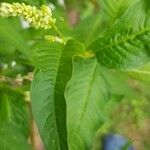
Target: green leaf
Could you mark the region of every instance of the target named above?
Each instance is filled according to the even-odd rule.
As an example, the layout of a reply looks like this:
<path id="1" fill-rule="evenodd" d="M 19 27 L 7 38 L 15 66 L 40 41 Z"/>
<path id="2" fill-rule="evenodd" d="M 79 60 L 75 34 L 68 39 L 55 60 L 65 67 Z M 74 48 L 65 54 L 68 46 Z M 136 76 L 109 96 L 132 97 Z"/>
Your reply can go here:
<path id="1" fill-rule="evenodd" d="M 69 149 L 74 150 L 88 150 L 92 149 L 92 146 L 96 132 L 100 126 L 101 126 L 105 119 L 105 115 L 104 115 L 102 110 L 109 97 L 109 93 L 108 91 L 109 87 L 105 81 L 105 80 L 102 74 L 97 61 L 95 58 L 89 58 L 75 57 L 74 59 L 73 74 L 71 80 L 68 84 L 66 88 L 66 92 L 65 94 L 67 106 L 67 117 L 68 133 Z"/>
<path id="2" fill-rule="evenodd" d="M 138 80 L 150 82 L 150 63 L 147 64 L 139 68 L 127 71 L 128 74 L 132 77 Z"/>
<path id="3" fill-rule="evenodd" d="M 30 57 L 30 53 L 29 55 L 30 50 L 27 44 L 27 41 L 26 41 L 18 30 L 18 22 L 16 23 L 15 21 L 15 24 L 13 19 L 6 19 L 0 18 L 0 40 L 7 42 L 8 45 L 10 45 L 19 51 L 27 57 L 27 58 Z"/>
<path id="4" fill-rule="evenodd" d="M 150 1 L 148 0 L 144 0 L 146 9 L 149 9 L 150 3 Z"/>
<path id="5" fill-rule="evenodd" d="M 20 130 L 17 129 L 15 125 L 9 122 L 6 122 L 1 125 L 0 126 L 0 146 L 1 150 L 32 150 L 32 148 L 27 141 L 27 140 L 22 134 Z"/>
<path id="6" fill-rule="evenodd" d="M 126 97 L 129 97 L 134 99 L 139 97 L 138 93 L 134 91 L 134 89 L 129 86 L 128 77 L 125 72 L 125 74 L 122 73 L 124 72 L 118 71 L 112 71 L 109 69 L 105 68 L 101 68 L 101 70 L 102 70 L 105 77 L 111 88 L 111 92 L 114 96 L 115 95 Z"/>
<path id="7" fill-rule="evenodd" d="M 27 111 L 26 104 L 24 100 L 24 95 L 23 95 L 19 92 L 15 90 L 12 90 L 6 87 L 0 87 L 0 93 L 1 97 L 0 102 L 0 125 L 4 122 L 10 122 L 14 124 L 18 130 L 20 130 L 25 137 L 27 137 L 29 133 L 29 116 Z"/>
<path id="8" fill-rule="evenodd" d="M 35 49 L 35 57 L 36 71 L 34 75 L 34 78 L 31 89 L 31 94 L 33 113 L 38 127 L 43 140 L 44 144 L 47 149 L 58 149 L 67 150 L 68 148 L 67 140 L 66 123 L 66 104 L 65 100 L 64 95 L 65 88 L 67 83 L 70 78 L 72 70 L 72 58 L 74 55 L 84 51 L 83 45 L 78 42 L 71 40 L 64 46 L 58 43 L 42 42 L 37 45 Z"/>
<path id="9" fill-rule="evenodd" d="M 0 103 L 0 149 L 7 150 L 31 150 L 31 147 L 28 142 L 27 139 L 29 135 L 29 117 L 27 112 L 26 105 L 24 100 L 24 96 L 18 92 L 14 90 L 9 89 L 6 87 L 0 87 L 0 96 L 1 94 Z"/>
<path id="10" fill-rule="evenodd" d="M 102 0 L 100 1 L 101 9 L 101 13 L 102 19 L 103 29 L 106 27 L 108 27 L 112 25 L 116 19 L 122 15 L 133 2 L 135 2 L 135 0 Z"/>
<path id="11" fill-rule="evenodd" d="M 103 65 L 110 68 L 128 69 L 132 69 L 134 68 L 142 65 L 149 61 L 150 57 L 150 11 L 146 11 L 143 1 L 140 0 L 134 4 L 128 9 L 126 13 L 117 20 L 116 21 L 114 25 L 95 41 L 91 44 L 89 48 L 95 52 L 99 62 Z"/>

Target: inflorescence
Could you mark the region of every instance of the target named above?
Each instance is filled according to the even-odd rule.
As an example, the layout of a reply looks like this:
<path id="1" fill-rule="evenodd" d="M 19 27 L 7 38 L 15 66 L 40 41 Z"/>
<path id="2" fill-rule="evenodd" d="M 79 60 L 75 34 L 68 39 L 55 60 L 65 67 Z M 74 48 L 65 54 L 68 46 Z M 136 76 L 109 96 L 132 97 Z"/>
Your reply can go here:
<path id="1" fill-rule="evenodd" d="M 0 4 L 0 16 L 5 17 L 15 16 L 19 16 L 23 17 L 25 21 L 26 21 L 33 27 L 38 29 L 39 28 L 49 29 L 50 28 L 55 25 L 55 20 L 56 19 L 52 18 L 52 14 L 51 10 L 48 6 L 44 5 L 39 9 L 38 8 L 34 6 L 26 5 L 23 3 L 13 3 L 11 4 L 3 2 L 3 3 Z"/>
<path id="2" fill-rule="evenodd" d="M 57 36 L 46 35 L 45 38 L 47 40 L 52 42 L 56 42 L 65 44 L 65 41 L 61 38 Z"/>

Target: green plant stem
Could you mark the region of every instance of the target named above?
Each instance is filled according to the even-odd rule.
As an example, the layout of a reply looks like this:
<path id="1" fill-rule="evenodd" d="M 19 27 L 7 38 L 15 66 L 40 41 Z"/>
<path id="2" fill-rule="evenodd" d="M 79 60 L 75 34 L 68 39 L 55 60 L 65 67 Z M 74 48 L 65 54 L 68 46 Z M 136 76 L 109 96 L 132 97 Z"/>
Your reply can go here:
<path id="1" fill-rule="evenodd" d="M 66 43 L 66 40 L 65 40 L 63 35 L 61 33 L 57 27 L 58 26 L 53 25 L 52 27 L 59 37 L 63 39 L 61 40 L 65 41 L 63 42 Z"/>
<path id="2" fill-rule="evenodd" d="M 35 145 L 34 135 L 34 131 L 33 118 L 32 110 L 30 101 L 29 101 L 27 102 L 26 103 L 29 111 L 30 117 L 30 123 L 29 121 L 30 125 L 30 138 L 31 144 L 32 146 L 34 150 L 36 146 Z"/>
<path id="3" fill-rule="evenodd" d="M 59 30 L 54 24 L 53 26 L 52 26 L 55 31 L 58 35 L 59 36 L 63 39 L 64 39 L 63 36 Z"/>

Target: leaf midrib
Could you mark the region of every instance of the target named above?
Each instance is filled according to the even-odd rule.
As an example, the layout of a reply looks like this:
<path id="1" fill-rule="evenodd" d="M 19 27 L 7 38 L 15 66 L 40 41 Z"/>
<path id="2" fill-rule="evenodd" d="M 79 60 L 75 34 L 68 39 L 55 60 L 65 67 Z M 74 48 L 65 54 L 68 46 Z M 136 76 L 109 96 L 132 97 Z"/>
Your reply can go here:
<path id="1" fill-rule="evenodd" d="M 62 57 L 63 51 L 64 50 L 63 47 L 60 53 L 58 64 L 57 63 L 56 75 L 54 89 L 54 99 L 53 103 L 54 107 L 52 108 L 54 108 L 53 112 L 54 110 L 54 114 L 55 118 L 54 116 L 55 120 L 55 123 L 57 132 L 58 140 L 59 144 L 58 142 L 59 145 L 59 148 L 61 148 L 60 141 L 61 141 L 58 133 L 58 127 L 56 117 L 56 111 L 55 107 L 56 109 L 55 102 L 55 97 L 57 89 L 56 90 L 57 87 L 56 86 L 58 75 L 59 70 L 60 66 L 60 62 Z"/>
<path id="2" fill-rule="evenodd" d="M 97 62 L 95 62 L 95 67 L 94 67 L 91 79 L 89 83 L 89 84 L 88 88 L 89 86 L 88 91 L 86 97 L 85 97 L 83 109 L 82 108 L 83 112 L 82 110 L 80 114 L 79 122 L 77 123 L 80 123 L 80 124 L 78 124 L 78 125 L 77 128 L 77 132 L 75 132 L 75 136 L 76 138 L 76 134 L 77 136 L 80 130 L 81 127 L 81 121 L 82 123 L 83 121 L 81 120 L 83 120 L 85 115 L 86 109 L 88 105 L 88 101 L 89 103 L 88 98 L 90 94 L 90 90 L 91 91 L 94 80 L 94 77 L 96 73 L 97 66 Z"/>
<path id="3" fill-rule="evenodd" d="M 86 109 L 88 105 L 88 101 L 89 103 L 88 98 L 89 97 L 92 87 L 93 83 L 95 78 L 94 78 L 96 73 L 97 63 L 96 61 L 95 63 L 94 70 L 93 71 L 91 79 L 89 83 L 89 86 L 87 94 L 84 101 L 85 104 L 83 108 L 83 112 L 82 110 L 80 117 L 81 116 L 79 120 L 79 122 L 83 122 L 82 121 L 85 115 Z"/>

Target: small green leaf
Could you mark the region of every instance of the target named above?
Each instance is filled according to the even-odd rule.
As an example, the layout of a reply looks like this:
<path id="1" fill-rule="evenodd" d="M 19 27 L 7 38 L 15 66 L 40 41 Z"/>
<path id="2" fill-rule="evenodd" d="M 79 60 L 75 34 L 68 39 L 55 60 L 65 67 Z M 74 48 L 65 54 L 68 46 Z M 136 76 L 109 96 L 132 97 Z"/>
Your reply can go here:
<path id="1" fill-rule="evenodd" d="M 18 130 L 14 124 L 9 122 L 4 122 L 4 123 L 0 125 L 0 149 L 3 150 L 32 150 L 32 148 L 27 141 L 26 137 L 23 136 L 20 130 Z"/>
<path id="2" fill-rule="evenodd" d="M 16 26 L 20 23 L 16 22 L 18 23 L 15 22 L 14 24 L 14 20 L 8 19 L 0 18 L 0 40 L 5 41 L 3 42 L 7 42 L 7 44 L 12 46 L 13 47 L 17 50 L 21 52 L 23 54 L 28 58 L 29 57 L 30 59 L 30 50 L 27 44 L 27 42 L 19 32 L 18 30 L 18 26 Z"/>
<path id="3" fill-rule="evenodd" d="M 14 90 L 12 90 L 6 87 L 0 87 L 0 96 L 1 94 L 0 103 L 0 149 L 5 150 L 31 150 L 31 147 L 27 140 L 27 139 L 29 136 L 29 116 L 27 111 L 26 104 L 24 100 L 24 96 L 21 93 Z"/>
<path id="4" fill-rule="evenodd" d="M 64 46 L 61 44 L 54 42 L 53 43 L 47 42 L 42 42 L 36 45 L 35 52 L 35 61 L 36 71 L 34 75 L 34 78 L 31 89 L 31 94 L 33 113 L 38 127 L 45 146 L 48 149 L 68 150 L 67 138 L 66 123 L 66 104 L 64 96 L 64 93 L 66 85 L 71 76 L 72 70 L 72 57 L 76 54 L 81 53 L 84 49 L 83 45 L 78 42 L 71 40 Z"/>
<path id="5" fill-rule="evenodd" d="M 68 84 L 66 88 L 66 92 L 65 94 L 67 105 L 67 115 L 68 135 L 69 149 L 72 150 L 91 150 L 94 139 L 96 132 L 105 120 L 105 115 L 104 115 L 102 110 L 109 97 L 108 92 L 109 87 L 105 81 L 105 80 L 102 74 L 97 61 L 96 58 L 89 58 L 75 57 L 74 59 L 73 74 L 71 80 Z"/>
<path id="6" fill-rule="evenodd" d="M 140 66 L 148 62 L 150 58 L 150 11 L 146 11 L 143 1 L 140 0 L 131 6 L 123 16 L 116 20 L 115 24 L 100 37 L 96 41 L 91 44 L 89 48 L 95 52 L 99 62 L 103 65 L 110 68 L 128 69 L 132 69 Z"/>

